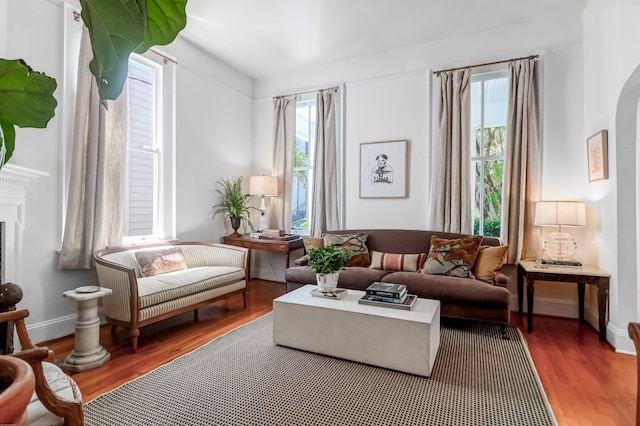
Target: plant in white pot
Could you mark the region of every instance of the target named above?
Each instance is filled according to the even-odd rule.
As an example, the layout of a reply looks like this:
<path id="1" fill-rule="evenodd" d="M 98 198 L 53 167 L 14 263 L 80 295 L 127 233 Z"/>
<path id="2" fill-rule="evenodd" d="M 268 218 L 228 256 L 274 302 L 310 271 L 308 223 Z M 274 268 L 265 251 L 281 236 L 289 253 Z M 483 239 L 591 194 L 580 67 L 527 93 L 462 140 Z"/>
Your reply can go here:
<path id="1" fill-rule="evenodd" d="M 308 264 L 312 270 L 316 275 L 317 284 L 320 291 L 335 291 L 337 288 L 339 273 L 346 265 L 352 255 L 352 250 L 348 249 L 338 249 L 333 244 L 325 247 L 309 250 L 308 257 Z"/>

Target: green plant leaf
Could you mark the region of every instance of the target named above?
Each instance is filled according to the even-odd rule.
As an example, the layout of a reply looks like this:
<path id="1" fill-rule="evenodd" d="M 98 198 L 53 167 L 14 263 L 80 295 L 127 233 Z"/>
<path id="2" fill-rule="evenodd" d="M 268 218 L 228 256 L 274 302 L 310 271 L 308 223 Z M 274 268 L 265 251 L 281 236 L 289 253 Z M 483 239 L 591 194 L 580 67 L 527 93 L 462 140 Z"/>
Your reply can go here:
<path id="1" fill-rule="evenodd" d="M 54 116 L 57 102 L 53 95 L 57 85 L 55 79 L 34 71 L 23 60 L 12 60 L 0 59 L 0 123 L 22 127 L 45 128 L 49 120 Z M 8 130 L 3 127 L 4 131 Z"/>
<path id="2" fill-rule="evenodd" d="M 135 53 L 144 53 L 151 47 L 155 45 L 165 45 L 170 43 L 175 39 L 177 35 L 186 25 L 186 6 L 187 0 L 146 0 L 146 17 L 147 21 L 143 43 L 135 49 Z"/>
<path id="3" fill-rule="evenodd" d="M 10 159 L 13 153 L 15 145 L 15 129 L 13 125 L 6 123 L 0 122 L 0 169 Z M 2 149 L 3 144 L 6 152 Z"/>
<path id="4" fill-rule="evenodd" d="M 89 68 L 96 79 L 101 100 L 115 100 L 122 92 L 128 73 L 128 61 L 130 54 L 143 42 L 146 23 L 145 0 L 80 0 L 82 8 L 81 16 L 90 33 L 93 55 Z"/>

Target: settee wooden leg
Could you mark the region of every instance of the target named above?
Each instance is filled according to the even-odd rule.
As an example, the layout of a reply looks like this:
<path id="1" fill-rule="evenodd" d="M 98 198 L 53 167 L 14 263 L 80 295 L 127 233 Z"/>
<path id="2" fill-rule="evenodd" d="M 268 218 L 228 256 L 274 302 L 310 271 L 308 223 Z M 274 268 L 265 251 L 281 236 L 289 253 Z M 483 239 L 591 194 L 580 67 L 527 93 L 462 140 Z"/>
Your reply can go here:
<path id="1" fill-rule="evenodd" d="M 116 332 L 117 326 L 113 324 L 112 323 L 110 330 L 111 334 L 115 334 Z"/>
<path id="2" fill-rule="evenodd" d="M 243 294 L 243 308 L 246 308 L 246 291 L 243 291 L 242 296 Z"/>
<path id="3" fill-rule="evenodd" d="M 508 336 L 506 331 L 507 325 L 505 324 L 500 324 L 499 327 L 502 338 L 502 339 L 506 340 L 510 340 L 509 336 Z"/>
<path id="4" fill-rule="evenodd" d="M 199 320 L 198 309 L 196 309 L 198 308 L 194 309 L 194 322 L 198 322 Z"/>
<path id="5" fill-rule="evenodd" d="M 138 342 L 138 338 L 140 334 L 140 333 L 139 329 L 132 329 L 130 330 L 130 334 L 132 345 L 133 351 L 134 353 L 137 352 Z"/>

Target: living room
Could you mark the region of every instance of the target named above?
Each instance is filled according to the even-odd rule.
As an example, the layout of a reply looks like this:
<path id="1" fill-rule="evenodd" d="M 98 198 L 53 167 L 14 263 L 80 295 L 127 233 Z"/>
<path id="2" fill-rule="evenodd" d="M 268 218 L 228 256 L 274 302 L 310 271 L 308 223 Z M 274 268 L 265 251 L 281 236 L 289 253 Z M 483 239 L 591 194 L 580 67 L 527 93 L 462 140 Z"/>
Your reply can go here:
<path id="1" fill-rule="evenodd" d="M 631 1 L 588 0 L 574 7 L 554 8 L 554 2 L 545 2 L 549 12 L 532 18 L 470 34 L 463 31 L 434 41 L 409 43 L 401 48 L 339 58 L 253 78 L 204 52 L 184 36 L 160 50 L 176 60 L 176 127 L 175 238 L 186 241 L 219 241 L 230 229 L 222 217 L 211 220 L 216 180 L 271 173 L 273 144 L 273 96 L 339 85 L 343 90 L 345 135 L 344 228 L 374 228 L 425 229 L 430 202 L 427 196 L 429 144 L 433 127 L 431 71 L 537 54 L 539 64 L 542 171 L 541 193 L 546 200 L 561 199 L 584 201 L 587 207 L 587 226 L 571 232 L 578 238 L 577 259 L 611 273 L 611 290 L 608 310 L 607 341 L 619 352 L 636 353 L 627 333 L 627 323 L 638 320 L 637 264 L 636 155 L 637 87 L 639 78 L 640 6 Z M 62 292 L 97 282 L 94 271 L 58 270 L 58 252 L 62 240 L 70 151 L 69 147 L 71 111 L 67 106 L 73 98 L 73 90 L 79 29 L 72 12 L 79 4 L 54 0 L 9 0 L 0 4 L 0 25 L 5 29 L 0 40 L 0 58 L 24 58 L 32 67 L 58 79 L 56 116 L 45 129 L 18 129 L 16 151 L 8 163 L 49 173 L 28 184 L 22 246 L 23 266 L 18 279 L 25 295 L 19 306 L 30 310 L 29 331 L 34 341 L 42 341 L 74 333 L 75 306 L 62 298 Z M 409 197 L 390 201 L 363 199 L 358 196 L 359 143 L 398 139 L 410 140 Z M 536 314 L 578 318 L 574 285 L 558 286 L 541 283 L 536 286 Z M 586 138 L 605 128 L 609 135 L 609 178 L 596 182 L 588 182 Z M 253 273 L 261 279 L 283 281 L 282 260 L 274 255 L 259 262 Z M 587 293 L 586 319 L 597 328 L 596 293 Z M 186 31 L 193 31 L 204 22 L 194 21 Z M 193 1 L 192 7 L 206 7 Z"/>

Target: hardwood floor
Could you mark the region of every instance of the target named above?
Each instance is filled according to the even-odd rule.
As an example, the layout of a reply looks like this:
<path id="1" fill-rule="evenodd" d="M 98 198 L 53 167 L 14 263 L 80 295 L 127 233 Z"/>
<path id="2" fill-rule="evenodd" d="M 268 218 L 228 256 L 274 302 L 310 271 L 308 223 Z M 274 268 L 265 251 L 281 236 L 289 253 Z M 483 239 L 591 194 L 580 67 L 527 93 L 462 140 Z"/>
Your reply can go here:
<path id="1" fill-rule="evenodd" d="M 609 344 L 600 342 L 594 329 L 575 320 L 539 316 L 534 317 L 534 334 L 523 332 L 550 403 L 560 425 L 601 426 L 633 425 L 635 421 L 636 377 L 636 357 L 615 353 Z M 83 394 L 84 400 L 88 401 L 173 359 L 196 348 L 233 329 L 271 311 L 272 300 L 285 292 L 285 284 L 253 279 L 248 286 L 247 307 L 243 310 L 241 297 L 234 297 L 199 309 L 199 322 L 194 322 L 192 312 L 141 329 L 138 353 L 132 353 L 127 330 L 120 329 L 112 336 L 109 325 L 101 327 L 101 344 L 112 354 L 112 359 L 100 368 L 73 374 Z M 57 357 L 64 357 L 73 349 L 73 335 L 42 343 L 55 351 Z M 513 314 L 511 325 L 522 328 L 526 319 Z"/>

